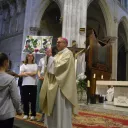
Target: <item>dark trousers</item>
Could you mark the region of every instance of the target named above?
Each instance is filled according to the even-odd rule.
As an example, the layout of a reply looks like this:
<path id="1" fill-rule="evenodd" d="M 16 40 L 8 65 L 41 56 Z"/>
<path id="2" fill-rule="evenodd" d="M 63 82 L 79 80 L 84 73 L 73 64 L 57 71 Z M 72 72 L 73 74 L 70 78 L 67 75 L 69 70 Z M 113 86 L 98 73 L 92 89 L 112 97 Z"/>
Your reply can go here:
<path id="1" fill-rule="evenodd" d="M 13 128 L 13 126 L 14 118 L 9 118 L 11 119 L 4 120 L 0 120 L 0 128 Z"/>
<path id="2" fill-rule="evenodd" d="M 22 94 L 23 98 L 22 96 L 23 100 L 23 104 L 24 108 L 23 106 L 24 114 L 24 115 L 28 115 L 29 117 L 29 101 L 31 104 L 31 116 L 36 116 L 36 100 L 37 90 L 37 86 L 33 85 L 24 85 L 26 86 L 22 86 Z"/>
<path id="3" fill-rule="evenodd" d="M 23 97 L 22 90 L 22 86 L 19 86 L 21 99 L 21 103 L 23 103 Z"/>
<path id="4" fill-rule="evenodd" d="M 21 103 L 23 103 L 22 92 L 22 85 L 23 77 L 19 77 L 18 81 L 18 85 L 20 90 L 21 99 Z"/>

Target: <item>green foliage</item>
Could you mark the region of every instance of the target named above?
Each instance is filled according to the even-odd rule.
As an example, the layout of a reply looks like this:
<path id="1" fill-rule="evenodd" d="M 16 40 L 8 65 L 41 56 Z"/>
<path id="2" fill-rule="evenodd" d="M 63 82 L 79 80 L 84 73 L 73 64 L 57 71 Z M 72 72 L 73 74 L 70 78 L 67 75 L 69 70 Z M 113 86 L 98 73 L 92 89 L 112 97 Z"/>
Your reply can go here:
<path id="1" fill-rule="evenodd" d="M 32 39 L 30 40 L 32 43 L 34 48 L 38 47 L 37 46 L 37 41 L 39 40 L 35 39 L 36 40 Z"/>
<path id="2" fill-rule="evenodd" d="M 85 80 L 82 80 L 80 79 L 77 85 L 77 89 L 78 88 L 82 90 L 86 90 L 87 88 L 87 82 L 86 84 Z"/>

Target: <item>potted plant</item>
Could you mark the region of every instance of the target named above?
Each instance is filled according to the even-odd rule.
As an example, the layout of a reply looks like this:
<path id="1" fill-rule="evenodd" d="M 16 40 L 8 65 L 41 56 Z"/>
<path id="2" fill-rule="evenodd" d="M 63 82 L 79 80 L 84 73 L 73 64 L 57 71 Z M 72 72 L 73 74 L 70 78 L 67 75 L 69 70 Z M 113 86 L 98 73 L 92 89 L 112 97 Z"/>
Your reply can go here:
<path id="1" fill-rule="evenodd" d="M 77 87 L 78 99 L 79 101 L 83 101 L 87 100 L 87 89 L 86 76 L 84 73 L 82 73 L 77 76 L 76 84 L 77 82 Z"/>

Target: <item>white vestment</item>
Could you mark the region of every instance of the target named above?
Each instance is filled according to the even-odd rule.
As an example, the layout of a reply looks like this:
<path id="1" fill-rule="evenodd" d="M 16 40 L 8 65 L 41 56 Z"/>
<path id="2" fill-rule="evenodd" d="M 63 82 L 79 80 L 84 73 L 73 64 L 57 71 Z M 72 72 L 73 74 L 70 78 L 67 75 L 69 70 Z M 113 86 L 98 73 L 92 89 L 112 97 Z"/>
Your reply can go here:
<path id="1" fill-rule="evenodd" d="M 65 98 L 60 89 L 61 88 L 58 88 L 56 97 L 55 102 L 53 109 L 53 111 L 52 115 L 49 116 L 45 115 L 45 124 L 47 127 L 48 128 L 72 128 L 72 104 Z M 49 73 L 54 74 L 54 64 L 53 62 L 54 58 L 52 57 L 50 57 L 48 62 L 47 69 Z"/>
<path id="2" fill-rule="evenodd" d="M 72 128 L 72 106 L 70 102 L 64 97 L 60 90 L 60 88 L 58 88 L 57 94 L 54 107 L 53 110 L 53 114 L 51 116 L 47 116 L 46 114 L 45 119 L 45 124 L 47 127 L 48 128 Z"/>

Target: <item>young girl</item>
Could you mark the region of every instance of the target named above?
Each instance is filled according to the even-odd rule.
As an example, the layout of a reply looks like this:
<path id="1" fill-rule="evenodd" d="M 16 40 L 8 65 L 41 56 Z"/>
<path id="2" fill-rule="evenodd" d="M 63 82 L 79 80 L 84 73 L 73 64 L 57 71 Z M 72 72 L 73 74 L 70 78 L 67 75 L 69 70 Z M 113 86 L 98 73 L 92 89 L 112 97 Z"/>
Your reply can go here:
<path id="1" fill-rule="evenodd" d="M 3 53 L 0 53 L 0 128 L 13 128 L 13 124 L 15 115 L 15 108 L 17 113 L 17 114 L 21 115 L 22 114 L 20 102 L 20 97 L 18 93 L 18 89 L 16 84 L 15 79 L 14 77 L 6 73 L 7 68 L 8 70 L 9 65 L 9 61 L 7 55 Z"/>
<path id="2" fill-rule="evenodd" d="M 23 119 L 28 119 L 29 115 L 29 102 L 31 102 L 31 115 L 30 119 L 33 120 L 35 120 L 36 114 L 36 98 L 37 92 L 36 77 L 38 67 L 37 64 L 34 63 L 34 58 L 33 54 L 27 54 L 25 62 L 20 68 L 20 76 L 22 76 L 23 77 L 22 88 L 23 103 L 24 115 Z"/>

